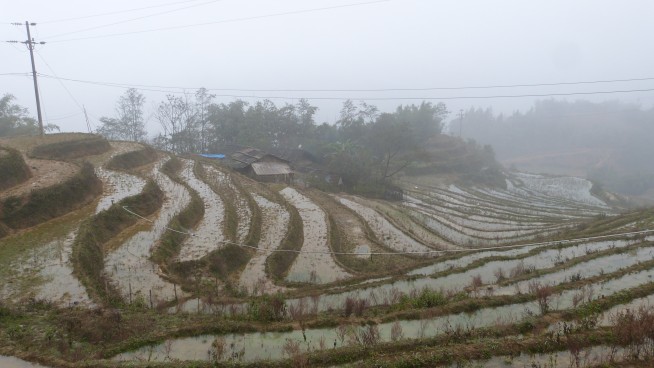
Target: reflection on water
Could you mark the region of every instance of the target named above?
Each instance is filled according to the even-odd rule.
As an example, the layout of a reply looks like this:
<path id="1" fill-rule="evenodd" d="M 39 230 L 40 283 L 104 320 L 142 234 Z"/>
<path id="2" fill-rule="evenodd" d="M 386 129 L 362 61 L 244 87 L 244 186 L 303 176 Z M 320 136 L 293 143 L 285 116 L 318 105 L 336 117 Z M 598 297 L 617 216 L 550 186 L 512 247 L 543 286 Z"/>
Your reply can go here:
<path id="1" fill-rule="evenodd" d="M 303 351 L 314 351 L 322 348 L 341 347 L 356 339 L 357 334 L 362 330 L 358 327 L 301 330 L 279 333 L 256 333 L 223 335 L 219 339 L 231 353 L 245 361 L 254 361 L 264 359 L 282 359 L 283 346 L 289 341 L 299 342 Z M 540 310 L 537 302 L 528 302 L 492 308 L 484 308 L 470 314 L 462 313 L 418 320 L 391 322 L 377 325 L 381 341 L 391 341 L 393 325 L 397 323 L 404 338 L 416 338 L 437 336 L 453 329 L 467 329 L 488 327 L 498 324 L 515 323 L 530 315 L 538 314 Z M 208 359 L 210 348 L 216 336 L 204 335 L 190 338 L 173 339 L 159 345 L 144 348 L 117 356 L 116 360 L 131 360 L 149 357 L 154 360 L 177 359 L 183 360 L 196 359 Z M 609 281 L 592 285 L 583 289 L 568 290 L 549 298 L 550 310 L 562 310 L 574 307 L 578 295 L 582 292 L 586 301 L 611 295 L 619 291 L 649 283 L 654 275 L 654 269 L 632 273 Z"/>
<path id="2" fill-rule="evenodd" d="M 5 368 L 47 368 L 45 366 L 25 361 L 14 357 L 6 356 L 0 356 L 0 367 Z"/>

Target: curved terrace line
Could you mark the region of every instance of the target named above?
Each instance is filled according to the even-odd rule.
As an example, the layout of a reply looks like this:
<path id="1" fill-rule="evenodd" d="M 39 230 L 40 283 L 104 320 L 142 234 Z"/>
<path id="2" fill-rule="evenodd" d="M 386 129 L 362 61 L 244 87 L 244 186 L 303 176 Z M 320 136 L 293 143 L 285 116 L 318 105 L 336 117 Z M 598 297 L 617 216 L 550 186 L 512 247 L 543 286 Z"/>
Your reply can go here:
<path id="1" fill-rule="evenodd" d="M 530 246 L 554 245 L 578 242 L 597 240 L 624 236 L 654 233 L 654 229 L 640 230 L 642 231 L 620 233 L 597 236 L 578 238 L 557 240 L 542 242 L 529 243 L 469 249 L 447 249 L 441 250 L 419 251 L 387 252 L 372 252 L 364 254 L 377 255 L 398 255 L 415 254 L 419 255 L 424 254 L 451 253 L 471 252 L 480 251 L 514 248 Z M 322 254 L 345 255 L 359 255 L 362 253 L 354 252 L 309 251 L 285 249 L 262 249 L 257 247 L 239 243 L 227 241 L 222 241 L 222 243 L 236 245 L 244 248 L 248 248 L 260 252 L 265 252 L 269 253 L 278 252 L 291 252 L 301 254 Z M 167 230 L 190 236 L 196 236 L 191 232 L 185 232 L 166 227 Z M 137 214 L 123 206 L 124 210 L 140 218 L 149 222 L 153 221 Z"/>

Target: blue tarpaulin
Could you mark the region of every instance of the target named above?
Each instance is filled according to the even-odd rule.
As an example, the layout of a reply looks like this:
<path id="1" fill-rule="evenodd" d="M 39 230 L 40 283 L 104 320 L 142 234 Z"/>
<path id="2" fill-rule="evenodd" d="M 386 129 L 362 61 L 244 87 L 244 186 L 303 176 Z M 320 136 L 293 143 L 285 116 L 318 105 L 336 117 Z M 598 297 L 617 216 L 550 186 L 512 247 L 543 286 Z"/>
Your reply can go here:
<path id="1" fill-rule="evenodd" d="M 223 159 L 225 158 L 225 155 L 223 154 L 200 154 L 198 155 L 206 158 Z"/>

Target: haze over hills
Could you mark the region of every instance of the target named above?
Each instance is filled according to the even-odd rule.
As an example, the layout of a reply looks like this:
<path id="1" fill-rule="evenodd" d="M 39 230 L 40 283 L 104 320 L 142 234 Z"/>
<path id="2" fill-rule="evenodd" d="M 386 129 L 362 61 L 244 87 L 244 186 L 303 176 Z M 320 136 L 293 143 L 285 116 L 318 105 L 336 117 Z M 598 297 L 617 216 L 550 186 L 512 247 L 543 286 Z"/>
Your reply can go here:
<path id="1" fill-rule="evenodd" d="M 597 103 L 579 100 L 574 102 L 554 100 L 544 100 L 538 102 L 526 112 L 517 112 L 507 116 L 494 114 L 492 110 L 472 108 L 464 112 L 462 129 L 458 117 L 450 122 L 451 134 L 456 135 L 461 131 L 464 138 L 493 146 L 498 158 L 505 166 L 533 172 L 580 176 L 588 178 L 603 185 L 610 190 L 629 195 L 654 198 L 654 146 L 651 141 L 654 136 L 654 109 L 643 109 L 639 106 L 616 101 Z"/>

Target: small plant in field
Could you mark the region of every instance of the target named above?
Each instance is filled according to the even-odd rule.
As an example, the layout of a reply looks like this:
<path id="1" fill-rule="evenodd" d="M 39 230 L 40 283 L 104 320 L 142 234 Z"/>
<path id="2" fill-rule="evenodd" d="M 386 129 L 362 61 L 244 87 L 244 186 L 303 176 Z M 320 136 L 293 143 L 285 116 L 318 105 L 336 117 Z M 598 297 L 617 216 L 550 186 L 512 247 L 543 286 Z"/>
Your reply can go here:
<path id="1" fill-rule="evenodd" d="M 348 317 L 353 314 L 358 317 L 361 317 L 364 313 L 367 307 L 368 307 L 368 303 L 367 299 L 359 299 L 355 298 L 347 297 L 344 303 L 344 317 Z"/>
<path id="2" fill-rule="evenodd" d="M 209 360 L 213 362 L 217 362 L 222 360 L 224 356 L 225 352 L 225 340 L 221 337 L 217 337 L 211 344 L 209 352 Z"/>
<path id="3" fill-rule="evenodd" d="M 506 279 L 506 275 L 504 269 L 500 267 L 499 267 L 494 271 L 494 275 L 496 278 L 496 283 L 499 283 Z"/>
<path id="4" fill-rule="evenodd" d="M 612 331 L 615 338 L 615 345 L 612 350 L 614 354 L 618 347 L 622 347 L 625 351 L 626 358 L 636 360 L 654 357 L 654 309 L 643 306 L 635 310 L 629 309 L 611 316 L 612 325 Z"/>
<path id="5" fill-rule="evenodd" d="M 472 277 L 471 286 L 472 291 L 474 296 L 477 297 L 479 294 L 479 289 L 483 284 L 482 278 L 479 274 L 477 275 Z"/>
<path id="6" fill-rule="evenodd" d="M 288 356 L 292 361 L 294 367 L 303 368 L 308 366 L 308 358 L 302 352 L 300 346 L 300 342 L 291 339 L 287 339 L 282 349 L 283 350 L 283 354 Z"/>
<path id="7" fill-rule="evenodd" d="M 361 345 L 365 347 L 370 347 L 379 343 L 381 339 L 381 336 L 378 327 L 375 325 L 370 325 L 352 330 L 349 335 L 349 341 L 351 345 Z"/>
<path id="8" fill-rule="evenodd" d="M 317 294 L 312 296 L 311 295 L 312 305 L 312 313 L 313 315 L 317 315 L 318 314 L 321 296 L 322 295 Z"/>
<path id="9" fill-rule="evenodd" d="M 527 274 L 529 274 L 535 271 L 535 267 L 534 265 L 526 266 L 525 265 L 523 261 L 522 261 L 516 265 L 509 273 L 511 278 L 513 278 L 521 276 Z"/>
<path id="10" fill-rule="evenodd" d="M 391 328 L 391 340 L 394 342 L 401 340 L 404 336 L 402 327 L 399 321 L 395 321 L 397 322 L 394 322 Z"/>
<path id="11" fill-rule="evenodd" d="M 307 316 L 305 298 L 300 298 L 297 302 L 293 303 L 290 303 L 288 310 L 290 316 L 293 321 L 297 321 L 302 320 Z"/>
<path id="12" fill-rule="evenodd" d="M 538 281 L 533 281 L 529 283 L 529 292 L 534 295 L 537 299 L 541 315 L 547 314 L 550 308 L 550 299 L 552 295 L 554 290 L 552 286 L 540 284 Z"/>
<path id="13" fill-rule="evenodd" d="M 347 297 L 344 302 L 344 309 L 343 307 L 344 315 L 345 317 L 349 317 L 352 313 L 354 309 L 355 299 L 350 297 Z"/>
<path id="14" fill-rule="evenodd" d="M 441 291 L 433 290 L 427 287 L 425 287 L 419 291 L 415 289 L 411 290 L 408 294 L 401 294 L 398 303 L 406 307 L 419 308 L 421 309 L 426 308 L 431 308 L 445 304 L 447 302 L 448 298 L 441 289 Z"/>
<path id="15" fill-rule="evenodd" d="M 275 295 L 266 295 L 250 300 L 248 311 L 252 319 L 259 321 L 263 321 L 267 322 L 283 320 L 286 316 L 287 312 L 286 305 L 283 297 L 280 293 Z"/>
<path id="16" fill-rule="evenodd" d="M 421 320 L 420 321 L 419 327 L 418 331 L 417 336 L 419 338 L 424 338 L 426 334 L 427 329 L 430 323 L 430 321 L 425 319 Z"/>
<path id="17" fill-rule="evenodd" d="M 312 270 L 309 275 L 309 283 L 313 284 L 317 284 L 317 278 L 318 280 L 317 272 L 314 270 Z"/>
<path id="18" fill-rule="evenodd" d="M 577 272 L 577 273 L 570 276 L 570 282 L 576 282 L 582 280 L 583 276 L 582 278 L 581 272 Z"/>
<path id="19" fill-rule="evenodd" d="M 344 344 L 345 338 L 347 335 L 349 328 L 347 325 L 341 324 L 337 327 L 336 332 L 336 334 L 341 343 L 341 345 Z"/>

